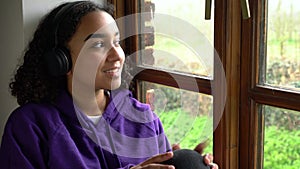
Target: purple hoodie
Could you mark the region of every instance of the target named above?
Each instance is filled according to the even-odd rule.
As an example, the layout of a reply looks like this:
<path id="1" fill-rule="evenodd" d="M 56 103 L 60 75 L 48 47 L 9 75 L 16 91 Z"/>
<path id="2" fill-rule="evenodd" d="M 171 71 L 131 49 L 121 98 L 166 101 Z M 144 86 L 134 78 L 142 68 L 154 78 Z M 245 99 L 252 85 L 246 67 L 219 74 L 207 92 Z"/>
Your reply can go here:
<path id="1" fill-rule="evenodd" d="M 110 102 L 102 116 L 96 125 L 73 105 L 72 97 L 64 90 L 53 104 L 47 103 L 40 104 L 30 103 L 18 108 L 10 115 L 5 128 L 0 149 L 0 167 L 4 169 L 44 169 L 48 168 L 57 169 L 104 169 L 129 168 L 140 163 L 150 157 L 157 154 L 172 151 L 166 137 L 161 123 L 158 117 L 151 111 L 149 106 L 140 102 L 133 98 L 130 92 L 126 90 L 117 90 L 110 93 Z"/>

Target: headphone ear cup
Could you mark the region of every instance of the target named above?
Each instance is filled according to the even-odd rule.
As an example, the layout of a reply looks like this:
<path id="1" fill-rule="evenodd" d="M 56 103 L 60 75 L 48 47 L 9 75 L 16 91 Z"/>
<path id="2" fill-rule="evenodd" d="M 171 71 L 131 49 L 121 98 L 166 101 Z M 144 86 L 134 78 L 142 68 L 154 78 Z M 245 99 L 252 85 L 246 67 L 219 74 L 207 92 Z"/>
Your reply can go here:
<path id="1" fill-rule="evenodd" d="M 53 76 L 59 76 L 64 75 L 71 70 L 72 64 L 70 53 L 67 48 L 61 47 L 56 47 L 49 51 L 44 55 L 45 65 L 46 63 L 46 68 L 49 74 Z"/>
<path id="2" fill-rule="evenodd" d="M 176 169 L 210 169 L 210 167 L 204 163 L 203 157 L 197 152 L 193 150 L 189 149 L 180 149 L 173 151 L 174 154 L 172 158 L 166 161 L 162 162 L 162 164 L 174 165 Z"/>

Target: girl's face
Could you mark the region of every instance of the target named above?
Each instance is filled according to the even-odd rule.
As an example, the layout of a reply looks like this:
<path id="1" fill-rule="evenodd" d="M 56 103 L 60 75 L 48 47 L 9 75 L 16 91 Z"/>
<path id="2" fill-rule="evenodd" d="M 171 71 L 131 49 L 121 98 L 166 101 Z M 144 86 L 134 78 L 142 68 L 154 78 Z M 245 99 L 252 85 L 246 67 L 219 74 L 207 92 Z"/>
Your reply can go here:
<path id="1" fill-rule="evenodd" d="M 119 87 L 121 83 L 121 73 L 123 66 L 125 55 L 119 43 L 120 37 L 118 29 L 114 19 L 107 13 L 102 11 L 97 11 L 87 14 L 86 16 L 82 17 L 75 33 L 68 44 L 70 50 L 72 61 L 72 70 L 67 74 L 68 82 L 81 88 L 89 88 L 93 90 L 106 89 L 115 89 Z"/>

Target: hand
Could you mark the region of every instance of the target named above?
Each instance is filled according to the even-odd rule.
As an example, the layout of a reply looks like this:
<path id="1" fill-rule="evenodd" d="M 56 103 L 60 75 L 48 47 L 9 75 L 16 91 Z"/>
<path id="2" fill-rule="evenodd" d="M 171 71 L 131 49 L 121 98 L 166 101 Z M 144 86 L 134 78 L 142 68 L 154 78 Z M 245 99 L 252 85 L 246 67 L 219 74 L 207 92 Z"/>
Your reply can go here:
<path id="1" fill-rule="evenodd" d="M 207 154 L 203 156 L 204 162 L 206 164 L 209 166 L 210 166 L 211 169 L 219 169 L 218 165 L 214 163 L 213 162 L 213 156 L 211 154 Z"/>
<path id="2" fill-rule="evenodd" d="M 131 168 L 129 169 L 175 169 L 175 167 L 171 165 L 159 164 L 160 163 L 169 159 L 173 157 L 173 152 L 168 152 L 166 153 L 165 153 L 154 156 L 139 164 L 138 165 Z"/>
<path id="3" fill-rule="evenodd" d="M 180 145 L 178 144 L 172 144 L 172 149 L 173 151 L 176 150 L 180 149 Z"/>
<path id="4" fill-rule="evenodd" d="M 206 165 L 210 166 L 211 169 L 219 169 L 218 165 L 214 163 L 213 162 L 213 156 L 211 154 L 207 154 L 203 156 L 204 162 Z M 197 145 L 194 149 L 196 151 L 200 154 L 202 154 L 205 147 L 207 146 L 208 142 L 206 141 L 207 142 L 203 142 Z M 173 144 L 172 147 L 173 152 L 175 150 L 176 150 L 180 149 L 180 145 L 178 144 Z"/>

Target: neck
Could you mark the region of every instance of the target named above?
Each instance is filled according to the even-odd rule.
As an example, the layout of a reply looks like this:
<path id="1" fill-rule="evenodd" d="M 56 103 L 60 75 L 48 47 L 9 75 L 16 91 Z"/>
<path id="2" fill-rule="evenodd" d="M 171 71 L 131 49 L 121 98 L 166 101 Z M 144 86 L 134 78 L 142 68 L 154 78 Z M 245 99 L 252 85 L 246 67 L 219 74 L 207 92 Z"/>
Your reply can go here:
<path id="1" fill-rule="evenodd" d="M 87 115 L 91 116 L 102 115 L 105 110 L 109 100 L 108 96 L 105 94 L 104 89 L 97 90 L 95 91 L 89 90 L 85 90 L 81 88 L 76 87 L 76 90 L 70 86 L 69 85 L 68 89 L 71 94 L 76 105 L 81 111 Z"/>

